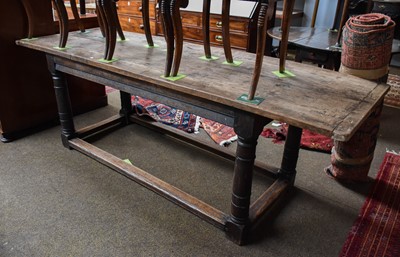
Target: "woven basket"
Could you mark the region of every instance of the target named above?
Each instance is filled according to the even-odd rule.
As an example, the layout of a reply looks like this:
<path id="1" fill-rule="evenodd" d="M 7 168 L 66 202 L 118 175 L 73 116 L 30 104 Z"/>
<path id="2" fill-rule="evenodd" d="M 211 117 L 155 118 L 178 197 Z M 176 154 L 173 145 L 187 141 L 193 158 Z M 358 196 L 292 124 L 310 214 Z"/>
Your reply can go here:
<path id="1" fill-rule="evenodd" d="M 347 21 L 343 32 L 342 41 L 341 72 L 354 75 L 365 79 L 376 80 L 387 75 L 390 60 L 395 24 L 390 17 L 383 14 L 375 13 L 370 13 L 356 16 L 351 18 Z"/>

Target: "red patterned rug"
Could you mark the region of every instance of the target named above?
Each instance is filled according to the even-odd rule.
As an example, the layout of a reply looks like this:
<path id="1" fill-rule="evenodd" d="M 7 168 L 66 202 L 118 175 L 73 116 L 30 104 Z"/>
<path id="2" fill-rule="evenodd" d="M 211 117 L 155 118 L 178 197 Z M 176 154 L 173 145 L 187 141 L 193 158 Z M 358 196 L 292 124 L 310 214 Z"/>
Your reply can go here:
<path id="1" fill-rule="evenodd" d="M 154 119 L 154 120 L 176 128 L 185 131 L 189 133 L 197 132 L 200 124 L 199 121 L 199 117 L 193 114 L 153 101 L 149 99 L 143 98 L 139 96 L 132 96 L 132 103 L 138 115 L 144 115 L 149 116 Z"/>
<path id="2" fill-rule="evenodd" d="M 302 135 L 300 146 L 301 148 L 310 150 L 323 152 L 330 153 L 333 146 L 333 140 L 330 138 L 310 131 L 303 128 Z M 274 143 L 283 143 L 286 138 L 288 128 L 287 124 L 283 123 L 278 129 L 270 128 L 265 128 L 261 134 L 261 136 L 268 138 L 272 138 Z"/>
<path id="3" fill-rule="evenodd" d="M 390 89 L 386 96 L 385 97 L 384 101 L 385 105 L 400 108 L 400 76 L 391 74 L 389 74 L 387 84 L 390 85 Z"/>
<path id="4" fill-rule="evenodd" d="M 396 257 L 400 256 L 400 167 L 400 155 L 392 153 L 386 153 L 385 157 L 382 163 L 373 188 L 363 206 L 361 211 L 350 232 L 340 254 L 340 257 L 356 257 L 360 256 L 367 257 Z"/>
<path id="5" fill-rule="evenodd" d="M 149 116 L 155 120 L 190 133 L 197 132 L 200 126 L 204 129 L 214 142 L 222 146 L 227 146 L 238 139 L 233 128 L 205 118 L 200 118 L 200 117 L 178 109 L 137 96 L 132 96 L 132 103 L 136 111 L 140 115 L 145 115 Z M 326 137 L 303 129 L 301 144 L 301 148 L 325 152 L 330 152 L 333 144 L 332 139 Z M 275 143 L 281 143 L 285 140 L 287 131 L 287 126 L 285 125 L 278 129 L 264 129 L 261 136 L 269 138 L 273 138 Z M 116 90 L 110 87 L 106 87 L 106 94 Z"/>
<path id="6" fill-rule="evenodd" d="M 203 128 L 207 133 L 213 140 L 213 141 L 222 146 L 226 146 L 230 144 L 234 141 L 237 140 L 237 136 L 234 131 L 233 128 L 219 123 L 205 118 L 201 118 L 201 125 Z"/>

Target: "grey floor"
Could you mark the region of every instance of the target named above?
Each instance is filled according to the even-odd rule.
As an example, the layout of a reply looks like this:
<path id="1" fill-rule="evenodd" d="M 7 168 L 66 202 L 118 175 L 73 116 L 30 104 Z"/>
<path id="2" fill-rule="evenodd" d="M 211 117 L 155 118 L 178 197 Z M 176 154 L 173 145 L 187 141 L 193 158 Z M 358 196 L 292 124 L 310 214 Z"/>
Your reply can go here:
<path id="1" fill-rule="evenodd" d="M 330 163 L 329 154 L 301 150 L 295 189 L 288 196 L 285 203 L 274 211 L 274 218 L 268 219 L 256 230 L 250 244 L 240 247 L 227 240 L 223 232 L 153 193 L 85 156 L 61 146 L 58 126 L 7 144 L 0 143 L 0 256 L 179 256 L 337 256 L 372 184 L 341 184 L 325 175 L 322 169 Z M 228 213 L 233 163 L 190 147 L 166 136 L 132 125 L 99 140 L 94 144 L 124 159 L 128 158 L 136 165 L 205 201 Z M 374 179 L 387 149 L 400 151 L 400 109 L 384 107 L 377 148 L 369 175 Z M 118 111 L 118 92 L 110 94 L 110 106 L 76 117 L 77 128 L 107 117 Z M 282 145 L 272 144 L 270 139 L 260 138 L 257 157 L 261 159 L 269 158 L 273 164 L 279 164 Z M 271 182 L 255 174 L 254 198 Z"/>

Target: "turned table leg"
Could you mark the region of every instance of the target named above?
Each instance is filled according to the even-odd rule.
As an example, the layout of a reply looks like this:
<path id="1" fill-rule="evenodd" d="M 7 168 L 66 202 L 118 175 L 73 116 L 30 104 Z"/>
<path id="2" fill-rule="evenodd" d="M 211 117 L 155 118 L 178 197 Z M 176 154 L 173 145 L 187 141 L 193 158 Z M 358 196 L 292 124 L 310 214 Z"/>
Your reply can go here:
<path id="1" fill-rule="evenodd" d="M 132 107 L 131 94 L 123 91 L 120 91 L 120 97 L 121 107 L 120 114 L 124 116 L 125 125 L 129 123 L 129 117 L 132 112 L 133 108 Z"/>
<path id="2" fill-rule="evenodd" d="M 56 70 L 54 63 L 51 56 L 48 56 L 47 58 L 49 70 L 51 74 L 53 81 L 56 99 L 57 100 L 58 112 L 60 121 L 61 129 L 61 134 L 62 142 L 65 147 L 69 148 L 68 140 L 75 137 L 75 128 L 73 120 L 73 115 L 68 88 L 68 87 L 64 73 Z"/>
<path id="3" fill-rule="evenodd" d="M 264 126 L 271 121 L 262 117 L 239 114 L 235 118 L 234 128 L 237 135 L 238 135 L 238 139 L 234 172 L 231 206 L 231 215 L 226 225 L 227 231 L 227 235 L 231 240 L 240 245 L 244 244 L 250 228 L 249 212 L 252 183 L 253 171 L 257 141 L 258 137 L 262 131 Z"/>
<path id="4" fill-rule="evenodd" d="M 296 169 L 299 153 L 301 137 L 302 133 L 302 129 L 300 128 L 289 125 L 287 137 L 285 143 L 283 157 L 281 164 L 281 167 L 279 171 L 279 175 L 293 183 L 296 175 Z"/>

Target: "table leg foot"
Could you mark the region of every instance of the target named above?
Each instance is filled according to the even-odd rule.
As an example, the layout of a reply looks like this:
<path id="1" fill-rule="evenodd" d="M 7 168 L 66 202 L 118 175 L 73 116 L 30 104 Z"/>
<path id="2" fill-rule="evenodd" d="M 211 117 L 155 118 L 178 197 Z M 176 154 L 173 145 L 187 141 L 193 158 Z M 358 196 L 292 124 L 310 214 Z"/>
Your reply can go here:
<path id="1" fill-rule="evenodd" d="M 12 139 L 5 137 L 7 136 L 1 135 L 0 136 L 0 141 L 4 143 L 8 143 L 14 141 Z"/>
<path id="2" fill-rule="evenodd" d="M 226 226 L 226 235 L 228 239 L 239 245 L 243 245 L 246 244 L 250 228 L 250 224 L 239 224 L 231 219 L 227 221 Z"/>

